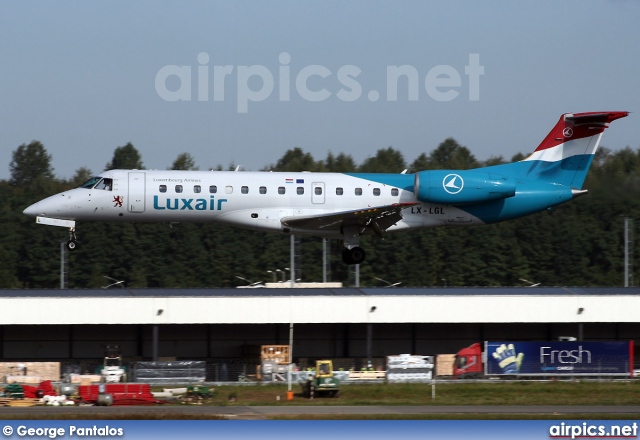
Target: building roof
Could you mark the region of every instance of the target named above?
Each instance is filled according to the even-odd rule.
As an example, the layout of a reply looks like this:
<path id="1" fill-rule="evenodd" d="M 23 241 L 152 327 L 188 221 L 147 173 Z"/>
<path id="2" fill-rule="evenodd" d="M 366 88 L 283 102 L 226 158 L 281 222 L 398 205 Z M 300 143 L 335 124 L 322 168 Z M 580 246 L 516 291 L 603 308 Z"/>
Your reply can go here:
<path id="1" fill-rule="evenodd" d="M 15 297 L 22 298 L 45 297 L 59 297 L 63 298 L 92 297 L 98 298 L 111 297 L 134 297 L 138 298 L 153 297 L 264 297 L 297 296 L 479 296 L 525 296 L 529 295 L 542 296 L 550 295 L 554 296 L 577 295 L 583 296 L 640 295 L 640 287 L 481 287 L 452 287 L 424 288 L 416 287 L 408 288 L 394 287 L 336 288 L 307 288 L 303 289 L 273 288 L 268 289 L 260 288 L 246 289 L 224 288 L 121 288 L 116 286 L 108 289 L 0 289 L 0 297 L 4 298 Z"/>

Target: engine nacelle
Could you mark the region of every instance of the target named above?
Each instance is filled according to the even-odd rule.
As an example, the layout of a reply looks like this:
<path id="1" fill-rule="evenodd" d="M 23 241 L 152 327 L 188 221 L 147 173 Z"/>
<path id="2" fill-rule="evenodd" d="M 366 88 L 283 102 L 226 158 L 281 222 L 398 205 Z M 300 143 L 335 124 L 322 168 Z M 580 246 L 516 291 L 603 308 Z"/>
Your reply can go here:
<path id="1" fill-rule="evenodd" d="M 470 204 L 511 197 L 515 195 L 516 187 L 515 179 L 484 172 L 471 171 L 433 170 L 431 171 L 422 171 L 415 174 L 414 190 L 417 198 L 422 202 L 447 204 L 454 205 Z"/>

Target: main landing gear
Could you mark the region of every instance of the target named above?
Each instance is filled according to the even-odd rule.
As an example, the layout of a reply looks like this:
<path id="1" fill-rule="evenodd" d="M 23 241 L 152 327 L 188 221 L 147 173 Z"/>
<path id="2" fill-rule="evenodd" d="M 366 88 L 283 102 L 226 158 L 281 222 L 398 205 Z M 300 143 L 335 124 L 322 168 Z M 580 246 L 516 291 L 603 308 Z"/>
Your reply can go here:
<path id="1" fill-rule="evenodd" d="M 366 255 L 364 249 L 358 246 L 357 246 L 350 249 L 346 248 L 343 251 L 342 256 L 344 264 L 361 264 L 365 259 Z"/>
<path id="2" fill-rule="evenodd" d="M 76 250 L 77 244 L 76 242 L 77 240 L 75 232 L 75 228 L 70 228 L 69 232 L 70 236 L 69 240 L 66 245 L 67 249 L 70 251 Z"/>
<path id="3" fill-rule="evenodd" d="M 359 246 L 360 242 L 360 228 L 356 225 L 348 225 L 343 227 L 342 231 L 344 243 L 344 249 L 342 254 L 343 262 L 346 264 L 361 264 L 365 259 L 366 255 L 364 250 Z"/>

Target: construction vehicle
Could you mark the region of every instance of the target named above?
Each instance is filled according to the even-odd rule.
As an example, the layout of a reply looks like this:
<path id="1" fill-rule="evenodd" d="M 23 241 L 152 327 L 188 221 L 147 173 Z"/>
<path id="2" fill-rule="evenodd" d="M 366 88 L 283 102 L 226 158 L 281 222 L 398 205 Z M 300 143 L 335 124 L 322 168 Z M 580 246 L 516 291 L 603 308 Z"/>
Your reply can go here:
<path id="1" fill-rule="evenodd" d="M 126 381 L 126 372 L 122 364 L 122 359 L 119 346 L 115 345 L 106 345 L 103 367 L 101 371 L 102 381 L 106 383 L 117 383 Z"/>
<path id="2" fill-rule="evenodd" d="M 334 376 L 332 361 L 330 360 L 318 360 L 316 363 L 316 367 L 314 375 L 306 381 L 301 383 L 302 386 L 303 396 L 307 398 L 312 398 L 320 396 L 334 397 L 338 397 L 340 392 L 340 380 Z"/>

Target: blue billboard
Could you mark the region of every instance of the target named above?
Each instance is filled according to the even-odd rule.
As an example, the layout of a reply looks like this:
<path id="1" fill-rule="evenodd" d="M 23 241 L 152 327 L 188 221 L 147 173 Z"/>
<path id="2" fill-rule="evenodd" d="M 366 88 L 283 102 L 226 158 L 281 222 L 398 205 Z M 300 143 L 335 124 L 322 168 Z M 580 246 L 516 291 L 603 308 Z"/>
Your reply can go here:
<path id="1" fill-rule="evenodd" d="M 631 376 L 633 368 L 633 342 L 587 342 L 583 341 L 557 342 L 545 341 L 547 342 L 486 342 L 485 351 L 486 355 L 485 374 L 490 375 L 523 375 L 554 376 L 563 375 Z"/>

